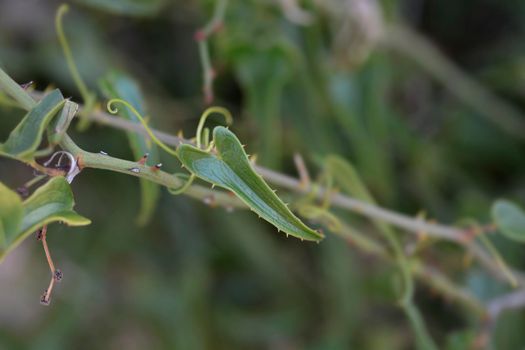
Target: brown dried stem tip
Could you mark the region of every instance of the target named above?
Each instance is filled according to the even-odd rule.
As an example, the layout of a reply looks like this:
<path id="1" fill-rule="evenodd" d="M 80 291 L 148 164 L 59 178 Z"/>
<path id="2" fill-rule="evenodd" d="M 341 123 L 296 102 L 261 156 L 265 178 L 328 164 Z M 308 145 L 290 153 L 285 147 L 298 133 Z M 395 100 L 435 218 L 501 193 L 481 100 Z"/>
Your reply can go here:
<path id="1" fill-rule="evenodd" d="M 42 243 L 46 257 L 51 273 L 51 278 L 49 286 L 44 292 L 40 300 L 41 305 L 49 305 L 51 299 L 51 295 L 55 282 L 60 282 L 63 277 L 61 270 L 55 268 L 47 243 L 46 237 L 47 233 L 47 225 L 46 225 L 36 232 L 37 240 L 43 241 Z"/>
<path id="2" fill-rule="evenodd" d="M 149 153 L 145 153 L 137 162 L 138 164 L 143 165 L 145 164 L 149 156 Z"/>

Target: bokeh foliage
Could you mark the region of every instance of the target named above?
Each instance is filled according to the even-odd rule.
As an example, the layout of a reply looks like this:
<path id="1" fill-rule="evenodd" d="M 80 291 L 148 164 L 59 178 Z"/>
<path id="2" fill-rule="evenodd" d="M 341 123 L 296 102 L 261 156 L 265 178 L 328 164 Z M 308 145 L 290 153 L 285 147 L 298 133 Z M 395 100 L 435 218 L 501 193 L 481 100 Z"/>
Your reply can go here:
<path id="1" fill-rule="evenodd" d="M 274 233 L 274 228 L 243 211 L 228 212 L 164 193 L 148 226 L 136 227 L 141 191 L 136 179 L 108 172 L 88 170 L 73 182 L 77 211 L 92 220 L 91 226 L 72 230 L 54 224 L 48 243 L 66 275 L 50 308 L 41 308 L 37 302 L 48 273 L 41 248 L 29 240 L 0 266 L 0 348 L 64 349 L 68 348 L 289 349 L 403 349 L 413 347 L 413 336 L 403 314 L 396 308 L 395 267 L 366 255 L 331 234 L 320 245 L 306 245 Z M 505 132 L 458 99 L 407 56 L 379 45 L 357 60 L 351 51 L 335 51 L 336 38 L 345 20 L 314 0 L 301 3 L 316 18 L 308 25 L 296 24 L 273 0 L 230 1 L 222 30 L 208 39 L 217 79 L 214 86 L 216 103 L 226 106 L 236 115 L 234 129 L 247 144 L 248 153 L 257 154 L 259 163 L 295 176 L 293 152 L 301 152 L 313 174 L 321 172 L 325 155 L 336 154 L 351 161 L 380 205 L 413 215 L 423 210 L 440 221 L 461 224 L 457 218 L 475 218 L 483 223 L 491 222 L 490 209 L 494 198 L 505 197 L 523 203 L 525 199 L 524 141 Z M 111 1 L 77 0 L 64 23 L 80 73 L 94 91 L 111 68 L 126 72 L 139 82 L 154 126 L 173 134 L 181 129 L 191 136 L 203 107 L 201 73 L 194 32 L 207 22 L 213 10 L 213 1 Z M 519 108 L 524 106 L 525 7 L 522 1 L 455 1 L 381 1 L 385 19 L 408 23 L 436 42 L 445 53 L 471 76 Z M 0 61 L 19 82 L 34 80 L 40 90 L 53 83 L 77 101 L 82 101 L 68 73 L 52 24 L 58 2 L 0 0 Z M 419 284 L 415 298 L 440 348 L 466 349 L 479 328 L 477 318 Z M 463 264 L 464 253 L 452 244 L 440 243 L 438 249 L 422 251 L 423 260 L 444 270 L 484 301 L 510 289 L 507 285 L 495 282 L 481 269 Z M 93 124 L 86 132 L 73 134 L 83 148 L 135 160 L 125 133 Z M 523 310 L 505 313 L 495 329 L 494 349 L 515 349 L 525 346 Z M 19 163 L 1 158 L 0 179 L 13 189 L 31 178 L 32 171 Z M 490 237 L 512 267 L 525 268 L 523 247 L 498 234 Z M 13 108 L 0 108 L 0 140 L 4 140 L 24 113 Z M 357 215 L 343 214 L 345 220 L 375 238 L 378 234 Z M 363 49 L 358 39 L 348 38 L 350 48 Z M 175 170 L 176 164 L 166 157 L 164 166 Z M 342 9 L 345 1 L 325 1 Z"/>

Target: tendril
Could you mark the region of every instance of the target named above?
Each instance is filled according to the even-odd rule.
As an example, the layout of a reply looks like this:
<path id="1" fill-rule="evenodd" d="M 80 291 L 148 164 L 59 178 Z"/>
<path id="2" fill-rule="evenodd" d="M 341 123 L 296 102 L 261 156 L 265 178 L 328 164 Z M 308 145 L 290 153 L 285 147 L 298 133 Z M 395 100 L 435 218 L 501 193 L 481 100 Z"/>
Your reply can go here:
<path id="1" fill-rule="evenodd" d="M 129 109 L 137 118 L 143 126 L 147 133 L 153 141 L 156 144 L 168 153 L 178 158 L 177 152 L 158 139 L 150 128 L 144 118 L 130 103 L 126 101 L 121 99 L 116 98 L 108 101 L 107 104 L 107 110 L 112 114 L 118 113 L 119 109 L 113 105 L 119 103 L 123 105 Z"/>
<path id="2" fill-rule="evenodd" d="M 187 180 L 184 184 L 179 187 L 174 189 L 172 188 L 168 188 L 169 192 L 174 195 L 178 195 L 182 194 L 190 187 L 194 180 L 196 176 L 193 174 L 190 175 L 182 173 L 175 173 L 174 176 L 180 179 L 181 178 L 187 178 Z"/>
<path id="3" fill-rule="evenodd" d="M 70 46 L 69 44 L 63 28 L 63 17 L 68 11 L 70 7 L 66 4 L 62 4 L 57 11 L 55 19 L 55 26 L 57 35 L 65 57 L 71 76 L 80 93 L 85 104 L 84 113 L 90 113 L 92 108 L 95 106 L 95 95 L 91 93 L 83 80 L 75 63 Z M 84 125 L 81 129 L 86 126 L 84 122 L 80 121 Z"/>
<path id="4" fill-rule="evenodd" d="M 516 278 L 496 248 L 492 243 L 486 236 L 485 234 L 481 233 L 477 237 L 486 248 L 493 257 L 496 263 L 499 267 L 506 278 L 513 288 L 518 285 Z"/>
<path id="5" fill-rule="evenodd" d="M 201 116 L 197 129 L 196 136 L 196 142 L 197 148 L 201 148 L 202 142 L 202 136 L 204 125 L 208 117 L 213 113 L 218 113 L 223 115 L 225 119 L 227 125 L 232 124 L 233 120 L 231 113 L 227 109 L 222 107 L 215 106 L 207 109 L 204 112 Z"/>

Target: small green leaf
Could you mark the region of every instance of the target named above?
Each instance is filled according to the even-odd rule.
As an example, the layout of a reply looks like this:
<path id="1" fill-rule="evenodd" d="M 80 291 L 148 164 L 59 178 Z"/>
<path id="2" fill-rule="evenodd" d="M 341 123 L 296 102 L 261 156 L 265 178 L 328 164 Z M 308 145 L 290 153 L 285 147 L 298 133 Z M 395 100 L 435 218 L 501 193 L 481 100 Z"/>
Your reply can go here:
<path id="1" fill-rule="evenodd" d="M 12 232 L 16 232 L 22 219 L 23 213 L 23 209 L 22 202 L 18 194 L 11 190 L 0 182 L 0 250 L 6 249 L 8 236 L 6 236 Z"/>
<path id="2" fill-rule="evenodd" d="M 65 102 L 58 88 L 48 94 L 30 111 L 10 134 L 6 142 L 0 146 L 0 154 L 24 161 L 29 161 L 33 159 L 34 154 L 41 142 L 43 132 L 52 119 Z"/>
<path id="3" fill-rule="evenodd" d="M 130 78 L 124 74 L 117 72 L 110 72 L 100 83 L 101 89 L 106 97 L 110 99 L 118 98 L 127 101 L 142 115 L 144 115 L 144 102 L 138 85 Z M 140 178 L 141 192 L 141 204 L 140 213 L 137 219 L 138 225 L 145 225 L 150 219 L 154 212 L 160 193 L 160 189 L 158 185 L 150 181 Z M 136 159 L 140 159 L 144 154 L 149 153 L 148 162 L 155 164 L 159 162 L 159 156 L 158 149 L 149 137 L 132 132 L 128 132 L 127 135 L 132 151 Z M 126 107 L 120 109 L 119 115 L 123 118 L 136 123 L 140 123 L 137 117 Z"/>
<path id="4" fill-rule="evenodd" d="M 120 15 L 124 15 L 137 17 L 148 16 L 152 16 L 158 13 L 167 2 L 164 0 L 110 0 L 112 1 L 104 0 L 76 0 L 76 2 L 85 5 L 110 13 Z"/>
<path id="5" fill-rule="evenodd" d="M 367 202 L 374 204 L 375 200 L 374 199 L 365 185 L 354 166 L 347 161 L 345 159 L 335 155 L 331 155 L 326 157 L 324 165 L 326 170 L 330 176 L 332 176 L 336 184 L 341 187 L 342 190 L 350 195 Z"/>
<path id="6" fill-rule="evenodd" d="M 74 203 L 73 196 L 69 185 L 65 178 L 61 177 L 55 177 L 39 188 L 25 201 L 22 204 L 16 193 L 10 190 L 0 183 L 0 225 L 3 235 L 3 243 L 0 247 L 0 261 L 11 251 L 33 232 L 44 225 L 54 222 L 59 221 L 71 226 L 81 226 L 90 224 L 90 220 L 77 214 L 73 211 Z"/>
<path id="7" fill-rule="evenodd" d="M 48 131 L 48 140 L 50 144 L 55 145 L 59 143 L 64 135 L 68 129 L 71 122 L 77 112 L 79 107 L 76 103 L 66 99 L 60 115 L 61 116 L 52 119 L 47 129 Z"/>
<path id="8" fill-rule="evenodd" d="M 191 145 L 183 144 L 178 149 L 180 159 L 186 168 L 197 176 L 204 180 L 233 192 L 255 212 L 278 229 L 297 238 L 314 241 L 318 241 L 324 238 L 322 234 L 306 226 L 300 219 L 296 217 L 264 181 L 252 168 L 239 140 L 231 131 L 223 127 L 216 127 L 213 132 L 213 140 L 218 153 L 217 155 L 210 154 Z"/>
<path id="9" fill-rule="evenodd" d="M 517 205 L 507 200 L 497 200 L 492 207 L 492 217 L 502 234 L 511 240 L 523 243 L 525 243 L 525 212 Z"/>

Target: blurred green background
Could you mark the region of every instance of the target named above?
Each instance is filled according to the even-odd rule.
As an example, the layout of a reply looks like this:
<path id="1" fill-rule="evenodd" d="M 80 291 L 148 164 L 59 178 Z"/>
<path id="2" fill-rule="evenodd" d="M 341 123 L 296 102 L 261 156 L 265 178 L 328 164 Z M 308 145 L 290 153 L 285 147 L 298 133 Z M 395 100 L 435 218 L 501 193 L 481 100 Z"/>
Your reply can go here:
<path id="1" fill-rule="evenodd" d="M 488 223 L 491 201 L 502 196 L 525 203 L 524 129 L 509 133 L 498 124 L 502 115 L 485 116 L 482 98 L 478 108 L 462 98 L 461 77 L 440 74 L 440 58 L 408 38 L 392 36 L 392 23 L 409 27 L 432 42 L 470 77 L 518 110 L 525 108 L 525 2 L 521 0 L 386 0 L 377 2 L 352 0 L 230 0 L 221 30 L 210 38 L 210 53 L 216 73 L 214 104 L 228 107 L 236 117 L 233 129 L 260 164 L 297 177 L 292 158 L 295 152 L 302 154 L 314 176 L 320 170 L 316 158 L 336 153 L 354 164 L 381 205 L 412 216 L 424 209 L 430 218 L 456 225 L 461 217 Z M 48 241 L 56 264 L 64 273 L 64 279 L 55 292 L 49 308 L 37 304 L 50 275 L 41 246 L 30 238 L 0 265 L 0 349 L 413 349 L 413 335 L 402 312 L 395 306 L 394 267 L 360 252 L 331 234 L 319 245 L 287 239 L 250 212 L 213 209 L 194 200 L 162 193 L 153 221 L 141 229 L 134 223 L 140 204 L 139 181 L 129 176 L 90 169 L 83 172 L 73 183 L 77 211 L 94 222 L 89 226 L 75 229 L 52 224 Z M 82 76 L 94 91 L 107 72 L 115 68 L 135 78 L 142 88 L 153 127 L 175 134 L 193 135 L 203 108 L 201 67 L 194 33 L 212 17 L 214 1 L 76 0 L 65 18 L 64 27 Z M 34 81 L 41 91 L 51 83 L 76 101 L 82 101 L 69 74 L 54 29 L 54 16 L 60 1 L 0 0 L 0 64 L 19 82 Z M 480 323 L 469 313 L 418 284 L 416 300 L 440 349 L 467 349 Z M 455 246 L 444 244 L 425 252 L 425 259 L 485 300 L 507 290 L 480 269 L 457 267 L 463 253 Z M 72 132 L 76 142 L 88 151 L 105 151 L 117 157 L 133 159 L 124 132 L 94 124 L 85 133 Z M 523 349 L 525 345 L 525 311 L 507 312 L 498 323 L 493 342 L 494 349 Z M 16 162 L 0 159 L 0 180 L 14 189 L 32 177 L 32 170 Z M 525 249 L 496 236 L 494 241 L 512 267 L 525 268 Z M 4 140 L 24 112 L 4 107 L 0 109 L 0 140 Z M 176 163 L 164 156 L 165 167 L 174 171 Z M 345 213 L 347 221 L 354 222 L 360 217 Z M 365 233 L 373 228 L 362 225 Z"/>

